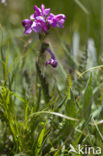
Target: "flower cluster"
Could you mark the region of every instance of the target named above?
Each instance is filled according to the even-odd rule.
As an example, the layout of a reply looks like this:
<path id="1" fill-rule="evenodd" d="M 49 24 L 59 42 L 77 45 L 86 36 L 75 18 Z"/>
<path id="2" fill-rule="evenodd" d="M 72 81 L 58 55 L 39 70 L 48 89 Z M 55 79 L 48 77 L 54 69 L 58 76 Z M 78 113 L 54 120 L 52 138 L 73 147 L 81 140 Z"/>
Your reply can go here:
<path id="1" fill-rule="evenodd" d="M 34 15 L 33 13 L 30 17 L 30 19 L 26 19 L 22 21 L 22 23 L 25 28 L 25 29 L 24 33 L 29 34 L 33 31 L 37 33 L 38 33 L 42 32 L 47 33 L 50 28 L 52 27 L 56 27 L 63 28 L 64 26 L 64 24 L 66 16 L 63 14 L 54 15 L 53 13 L 50 13 L 50 8 L 48 8 L 46 9 L 44 4 L 42 4 L 41 7 L 41 9 L 39 8 L 35 5 L 34 6 L 34 12 L 35 10 Z"/>

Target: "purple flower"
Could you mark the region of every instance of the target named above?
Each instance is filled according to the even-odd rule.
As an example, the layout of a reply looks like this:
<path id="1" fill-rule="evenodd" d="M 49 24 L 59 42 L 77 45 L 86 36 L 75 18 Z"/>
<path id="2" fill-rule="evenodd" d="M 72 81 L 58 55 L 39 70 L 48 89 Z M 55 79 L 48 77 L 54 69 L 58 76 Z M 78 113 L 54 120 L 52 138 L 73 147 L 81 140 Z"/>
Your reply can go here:
<path id="1" fill-rule="evenodd" d="M 35 10 L 34 18 L 38 17 L 36 16 L 41 16 L 41 9 L 39 8 L 35 5 L 34 6 L 34 12 Z"/>
<path id="2" fill-rule="evenodd" d="M 58 27 L 63 28 L 64 26 L 63 25 L 65 21 L 66 17 L 64 14 L 61 14 L 55 15 L 51 13 L 48 18 L 48 23 L 53 27 Z"/>
<path id="3" fill-rule="evenodd" d="M 46 62 L 46 65 L 50 64 L 52 67 L 57 67 L 57 62 L 56 58 L 54 59 L 51 58 L 50 60 Z"/>
<path id="4" fill-rule="evenodd" d="M 50 12 L 50 8 L 45 9 L 45 5 L 43 3 L 41 6 L 41 9 L 39 8 L 35 5 L 34 4 L 34 9 L 35 13 L 34 14 L 34 18 L 39 17 L 37 16 L 42 16 L 46 17 Z"/>
<path id="5" fill-rule="evenodd" d="M 31 27 L 33 23 L 33 21 L 28 19 L 26 19 L 22 21 L 22 23 L 25 28 L 25 29 L 24 33 L 29 34 L 32 32 L 32 28 Z"/>
<path id="6" fill-rule="evenodd" d="M 50 8 L 45 9 L 45 5 L 43 3 L 41 6 L 42 13 L 42 17 L 43 15 L 44 17 L 48 16 L 50 12 Z"/>
<path id="7" fill-rule="evenodd" d="M 53 67 L 57 67 L 57 63 L 58 64 L 54 54 L 53 53 L 48 47 L 47 50 L 50 54 L 51 55 L 51 59 L 45 63 L 47 64 L 45 65 L 49 65 L 49 64 Z"/>
<path id="8" fill-rule="evenodd" d="M 36 19 L 36 17 L 41 16 L 45 17 L 49 15 L 50 11 L 50 8 L 45 9 L 45 5 L 43 3 L 41 6 L 41 9 L 39 8 L 35 5 L 34 4 L 34 9 L 35 13 L 30 16 L 30 19 Z"/>
<path id="9" fill-rule="evenodd" d="M 36 22 L 39 23 L 40 23 L 42 30 L 44 30 L 46 33 L 48 31 L 48 27 L 46 21 L 45 23 L 45 19 L 41 16 L 37 16 L 39 17 L 36 17 Z"/>
<path id="10" fill-rule="evenodd" d="M 42 29 L 41 24 L 42 23 L 36 22 L 34 21 L 31 27 L 32 30 L 37 33 L 40 33 Z"/>

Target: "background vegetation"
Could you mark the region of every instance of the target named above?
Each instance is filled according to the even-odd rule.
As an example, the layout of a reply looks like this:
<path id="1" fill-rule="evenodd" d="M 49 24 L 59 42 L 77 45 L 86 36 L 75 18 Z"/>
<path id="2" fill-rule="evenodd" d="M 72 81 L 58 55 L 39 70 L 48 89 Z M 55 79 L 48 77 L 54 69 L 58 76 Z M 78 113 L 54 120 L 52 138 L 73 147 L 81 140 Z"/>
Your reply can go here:
<path id="1" fill-rule="evenodd" d="M 76 155 L 73 153 L 69 153 L 70 145 L 71 143 L 75 148 L 78 144 L 96 147 L 101 147 L 103 150 L 103 96 L 103 45 L 103 0 L 64 0 L 66 1 L 58 0 L 55 1 L 51 0 L 28 0 L 7 0 L 4 4 L 0 1 L 0 155 L 21 156 L 27 155 L 34 156 L 42 155 L 40 156 L 52 156 Z M 24 30 L 21 24 L 21 21 L 29 16 L 33 11 L 33 5 L 36 4 L 39 6 L 43 3 L 51 9 L 54 14 L 62 13 L 66 14 L 66 21 L 64 29 L 58 30 L 60 29 L 53 30 L 49 33 L 46 39 L 56 56 L 58 63 L 58 67 L 54 69 L 50 66 L 46 67 L 43 63 L 40 68 L 35 65 L 40 48 L 40 45 L 37 34 L 33 33 L 30 35 L 24 35 Z M 46 59 L 50 56 L 47 55 L 45 59 Z M 91 156 L 94 154 L 91 151 Z"/>

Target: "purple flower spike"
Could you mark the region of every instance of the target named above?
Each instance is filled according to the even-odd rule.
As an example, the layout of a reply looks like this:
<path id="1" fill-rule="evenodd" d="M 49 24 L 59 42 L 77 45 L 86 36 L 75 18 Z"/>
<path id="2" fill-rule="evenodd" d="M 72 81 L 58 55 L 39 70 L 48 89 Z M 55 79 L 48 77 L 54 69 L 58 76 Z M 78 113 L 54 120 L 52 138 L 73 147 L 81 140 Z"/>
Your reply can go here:
<path id="1" fill-rule="evenodd" d="M 41 8 L 39 8 L 35 5 L 34 4 L 34 9 L 35 13 L 30 16 L 30 19 L 25 19 L 22 23 L 25 28 L 25 29 L 24 33 L 29 34 L 33 31 L 32 30 L 37 33 L 38 33 L 45 34 L 43 33 L 47 34 L 49 29 L 52 27 L 56 27 L 63 28 L 64 26 L 64 24 L 66 17 L 64 14 L 53 15 L 55 14 L 50 13 L 50 8 L 45 8 L 45 5 L 43 4 L 42 3 Z"/>
<path id="2" fill-rule="evenodd" d="M 50 54 L 51 55 L 51 59 L 45 63 L 47 64 L 45 65 L 49 65 L 49 64 L 53 67 L 57 67 L 57 63 L 58 64 L 56 59 L 55 56 L 52 51 L 48 48 L 47 50 Z"/>
<path id="3" fill-rule="evenodd" d="M 33 22 L 32 20 L 26 19 L 22 21 L 22 23 L 25 28 L 25 29 L 24 33 L 29 34 L 33 31 L 32 30 L 31 26 Z"/>

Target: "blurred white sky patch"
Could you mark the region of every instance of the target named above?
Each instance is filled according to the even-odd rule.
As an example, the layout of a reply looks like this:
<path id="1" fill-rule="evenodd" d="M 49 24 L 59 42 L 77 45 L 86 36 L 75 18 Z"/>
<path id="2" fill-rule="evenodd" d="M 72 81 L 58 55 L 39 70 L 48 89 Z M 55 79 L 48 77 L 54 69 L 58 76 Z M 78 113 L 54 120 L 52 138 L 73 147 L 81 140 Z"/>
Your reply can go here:
<path id="1" fill-rule="evenodd" d="M 91 38 L 88 40 L 88 44 L 87 55 L 88 56 L 87 63 L 87 68 L 86 66 L 87 70 L 93 67 L 96 67 L 97 65 L 97 54 L 94 40 Z M 97 80 L 96 74 L 97 76 L 98 70 L 94 70 L 92 71 L 91 69 L 92 74 L 95 80 L 96 78 Z M 86 73 L 89 75 L 90 73 L 91 72 Z M 94 77 L 94 75 L 95 75 L 95 76 Z"/>
<path id="2" fill-rule="evenodd" d="M 93 67 L 97 65 L 97 55 L 94 41 L 93 39 L 89 39 L 88 42 L 88 52 L 87 56 L 88 54 L 87 65 L 87 69 Z"/>
<path id="3" fill-rule="evenodd" d="M 78 32 L 74 32 L 72 42 L 72 49 L 73 57 L 76 61 L 77 60 L 79 52 L 79 47 L 80 41 L 80 37 Z"/>
<path id="4" fill-rule="evenodd" d="M 1 3 L 5 5 L 7 5 L 7 4 L 6 0 L 0 0 Z"/>

